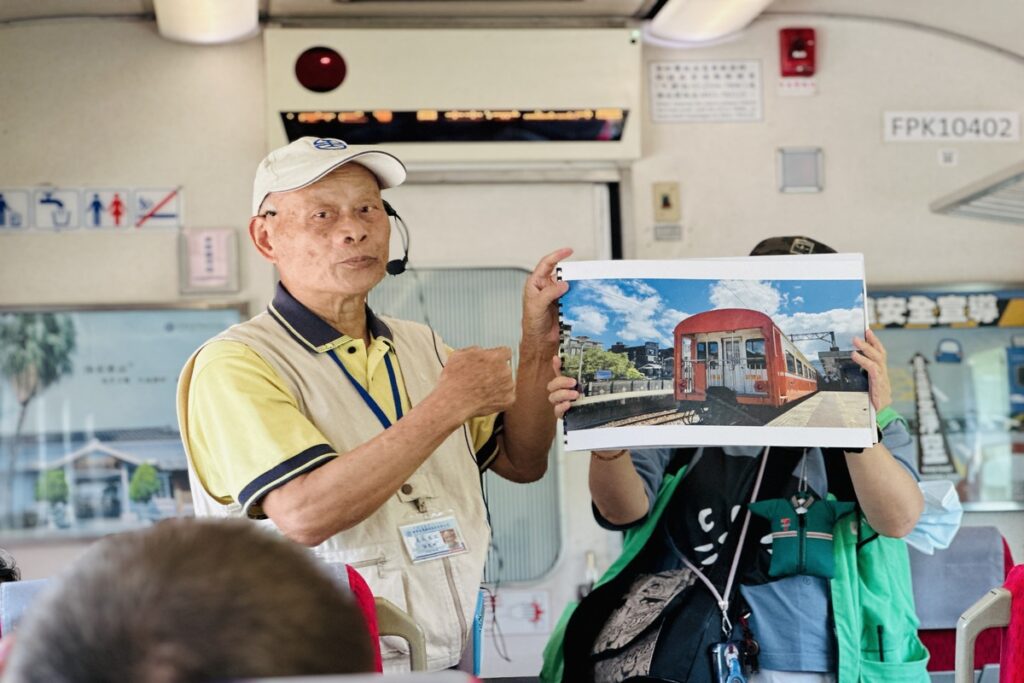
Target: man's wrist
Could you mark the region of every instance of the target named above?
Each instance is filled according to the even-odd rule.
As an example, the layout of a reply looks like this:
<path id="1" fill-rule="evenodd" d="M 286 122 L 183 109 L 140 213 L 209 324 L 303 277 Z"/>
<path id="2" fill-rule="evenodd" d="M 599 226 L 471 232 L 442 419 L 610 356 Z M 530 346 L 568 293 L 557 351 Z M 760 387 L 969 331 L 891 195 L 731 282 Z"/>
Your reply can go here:
<path id="1" fill-rule="evenodd" d="M 547 333 L 539 335 L 528 332 L 525 328 L 521 332 L 519 345 L 520 351 L 529 353 L 534 352 L 541 353 L 545 353 L 553 348 L 557 349 L 560 344 L 560 339 L 550 339 Z"/>
<path id="2" fill-rule="evenodd" d="M 544 366 L 545 369 L 549 369 L 551 364 L 552 357 L 557 354 L 559 346 L 558 342 L 549 342 L 545 341 L 537 342 L 529 342 L 524 338 L 520 341 L 519 348 L 519 366 L 524 367 L 532 365 Z"/>

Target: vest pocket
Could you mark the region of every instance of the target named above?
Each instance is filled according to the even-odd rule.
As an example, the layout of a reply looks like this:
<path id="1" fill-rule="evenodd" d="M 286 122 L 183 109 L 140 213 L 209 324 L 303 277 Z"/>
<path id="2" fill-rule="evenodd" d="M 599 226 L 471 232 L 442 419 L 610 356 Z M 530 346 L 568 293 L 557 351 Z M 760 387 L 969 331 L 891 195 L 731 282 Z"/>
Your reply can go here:
<path id="1" fill-rule="evenodd" d="M 861 675 L 860 680 L 864 683 L 927 683 L 930 679 L 926 669 L 924 658 L 904 662 L 892 661 L 871 661 L 866 658 L 861 663 Z"/>

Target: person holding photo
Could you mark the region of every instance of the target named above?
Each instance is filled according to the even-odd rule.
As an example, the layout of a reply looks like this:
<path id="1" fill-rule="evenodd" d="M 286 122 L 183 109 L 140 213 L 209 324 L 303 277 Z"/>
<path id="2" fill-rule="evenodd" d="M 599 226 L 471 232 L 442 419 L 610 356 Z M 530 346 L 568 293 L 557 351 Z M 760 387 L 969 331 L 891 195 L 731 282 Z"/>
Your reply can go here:
<path id="1" fill-rule="evenodd" d="M 619 681 L 645 675 L 683 681 L 713 681 L 725 674 L 708 653 L 741 650 L 750 682 L 888 680 L 899 670 L 902 680 L 928 680 L 926 652 L 917 637 L 905 544 L 898 540 L 912 531 L 923 509 L 912 441 L 905 421 L 893 410 L 885 347 L 871 330 L 856 340 L 852 358 L 866 373 L 879 434 L 878 443 L 862 451 L 716 446 L 599 451 L 590 454 L 589 484 L 596 521 L 606 529 L 627 531 L 623 554 L 549 644 L 543 678 L 547 681 L 566 680 Z M 801 501 L 792 514 L 776 520 L 779 539 L 803 532 L 803 506 L 826 505 L 830 493 L 838 500 L 856 502 L 856 512 L 835 524 L 836 564 L 834 577 L 798 573 L 776 577 L 773 570 L 768 520 L 743 514 L 751 500 Z M 547 386 L 556 417 L 562 418 L 580 396 L 575 379 L 561 374 L 560 359 L 554 358 L 556 377 Z M 750 255 L 835 252 L 810 238 L 786 237 L 763 240 Z M 832 541 L 831 529 L 811 535 L 818 540 Z M 626 616 L 621 605 L 646 605 Z M 640 591 L 647 599 L 637 602 L 629 599 Z"/>

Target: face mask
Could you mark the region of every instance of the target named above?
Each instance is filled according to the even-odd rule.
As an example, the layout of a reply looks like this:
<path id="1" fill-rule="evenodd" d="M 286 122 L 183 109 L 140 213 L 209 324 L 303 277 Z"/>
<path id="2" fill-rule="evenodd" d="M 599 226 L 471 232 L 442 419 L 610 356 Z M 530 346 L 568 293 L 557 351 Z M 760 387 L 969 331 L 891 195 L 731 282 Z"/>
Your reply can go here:
<path id="1" fill-rule="evenodd" d="M 924 510 L 916 526 L 904 540 L 910 545 L 921 552 L 931 555 L 937 549 L 945 549 L 950 545 L 960 526 L 963 510 L 958 496 L 952 482 L 939 480 L 918 482 L 925 501 Z"/>

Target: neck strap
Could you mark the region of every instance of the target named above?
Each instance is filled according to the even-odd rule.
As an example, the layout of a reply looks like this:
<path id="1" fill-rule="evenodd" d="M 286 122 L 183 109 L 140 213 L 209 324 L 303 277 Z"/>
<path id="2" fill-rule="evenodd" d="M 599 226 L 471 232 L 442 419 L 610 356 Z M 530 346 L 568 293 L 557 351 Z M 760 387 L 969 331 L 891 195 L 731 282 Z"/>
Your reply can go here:
<path id="1" fill-rule="evenodd" d="M 714 585 L 699 568 L 684 555 L 678 548 L 672 536 L 668 534 L 669 545 L 673 551 L 692 572 L 704 583 L 716 600 L 722 615 L 722 631 L 725 638 L 729 637 L 732 631 L 732 625 L 728 615 L 730 603 L 729 597 L 731 593 L 749 524 L 751 513 L 748 506 L 743 521 L 738 541 L 725 588 L 724 593 L 720 593 Z M 761 485 L 769 453 L 771 448 L 767 446 L 762 457 L 755 483 L 750 499 L 750 503 L 755 502 Z"/>

